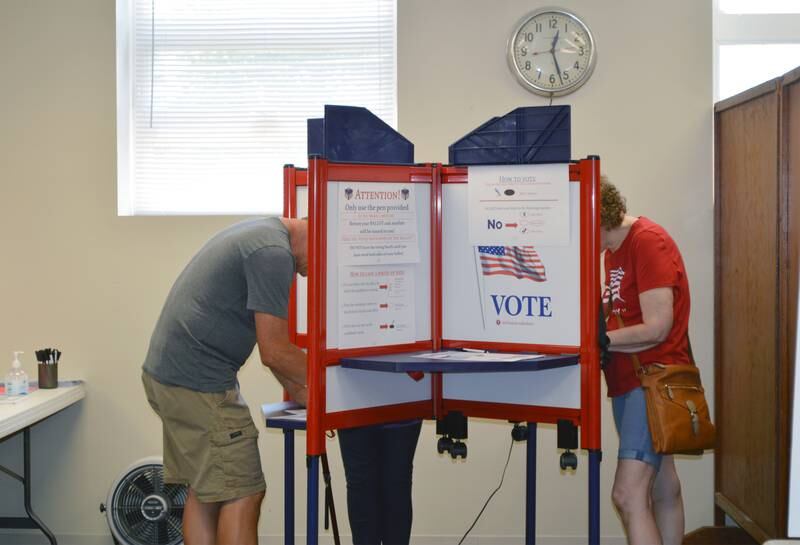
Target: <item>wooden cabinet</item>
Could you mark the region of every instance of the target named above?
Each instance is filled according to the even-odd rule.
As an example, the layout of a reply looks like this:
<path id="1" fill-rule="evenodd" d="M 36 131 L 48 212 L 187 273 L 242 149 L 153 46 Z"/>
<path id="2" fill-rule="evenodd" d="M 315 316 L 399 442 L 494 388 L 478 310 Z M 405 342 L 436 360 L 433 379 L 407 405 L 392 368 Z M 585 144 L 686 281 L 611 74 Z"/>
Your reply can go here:
<path id="1" fill-rule="evenodd" d="M 758 541 L 786 536 L 787 528 L 792 380 L 793 376 L 795 336 L 797 328 L 798 252 L 800 236 L 800 68 L 783 76 L 715 105 L 715 413 L 719 437 L 715 454 L 715 523 L 720 526 L 726 513 Z"/>

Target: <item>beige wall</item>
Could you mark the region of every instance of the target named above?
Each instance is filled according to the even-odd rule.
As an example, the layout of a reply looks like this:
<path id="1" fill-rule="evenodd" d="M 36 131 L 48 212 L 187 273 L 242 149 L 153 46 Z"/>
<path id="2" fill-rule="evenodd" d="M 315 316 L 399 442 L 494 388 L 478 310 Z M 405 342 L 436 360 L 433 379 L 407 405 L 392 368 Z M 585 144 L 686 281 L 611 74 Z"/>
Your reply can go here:
<path id="1" fill-rule="evenodd" d="M 160 452 L 160 430 L 139 389 L 139 369 L 155 319 L 170 285 L 186 261 L 206 238 L 235 219 L 230 217 L 124 218 L 116 217 L 114 0 L 1 0 L 0 11 L 0 234 L 4 259 L 0 276 L 0 368 L 4 372 L 12 350 L 26 350 L 25 369 L 33 374 L 33 349 L 54 344 L 65 352 L 61 375 L 87 380 L 87 399 L 34 428 L 34 505 L 50 527 L 77 543 L 100 542 L 108 527 L 97 509 L 115 476 L 136 458 Z M 693 288 L 692 336 L 706 383 L 712 382 L 711 2 L 692 0 L 561 0 L 558 4 L 582 15 L 594 31 L 600 57 L 593 77 L 581 90 L 554 103 L 572 105 L 573 157 L 600 154 L 603 168 L 628 196 L 630 210 L 662 222 L 682 248 Z M 399 0 L 398 65 L 400 130 L 415 143 L 418 161 L 447 161 L 447 145 L 487 119 L 522 105 L 543 105 L 546 101 L 521 89 L 505 65 L 504 44 L 516 20 L 540 4 L 519 0 Z M 509 425 L 484 421 L 471 423 L 468 461 L 455 463 L 436 455 L 434 429 L 426 424 L 416 460 L 415 534 L 422 536 L 460 536 L 497 482 L 509 444 Z M 538 531 L 541 536 L 581 536 L 586 534 L 587 462 L 582 454 L 577 475 L 559 473 L 554 429 L 543 426 L 539 434 Z M 505 483 L 473 533 L 491 542 L 515 543 L 523 532 L 524 448 L 516 445 Z M 712 459 L 680 459 L 689 529 L 712 522 Z M 279 535 L 282 527 L 282 438 L 278 433 L 262 432 L 261 447 L 270 489 L 261 524 L 262 535 Z M 623 531 L 609 501 L 617 442 L 608 402 L 603 402 L 602 534 L 617 543 Z M 243 392 L 253 407 L 280 397 L 278 385 L 251 361 L 242 373 Z M 0 511 L 19 514 L 20 486 L 0 475 Z M 0 444 L 0 463 L 19 467 L 20 437 Z M 339 509 L 344 519 L 344 489 L 337 445 L 331 443 Z M 299 481 L 298 507 L 304 503 L 303 478 Z M 581 542 L 578 538 L 542 540 L 553 543 Z M 303 534 L 304 516 L 298 516 L 298 530 Z"/>

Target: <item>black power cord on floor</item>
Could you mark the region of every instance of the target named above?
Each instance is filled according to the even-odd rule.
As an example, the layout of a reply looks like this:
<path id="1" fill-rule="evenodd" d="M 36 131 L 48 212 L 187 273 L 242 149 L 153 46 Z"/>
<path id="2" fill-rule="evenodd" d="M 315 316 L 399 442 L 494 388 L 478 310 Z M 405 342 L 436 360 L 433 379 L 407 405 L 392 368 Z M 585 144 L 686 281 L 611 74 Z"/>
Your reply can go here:
<path id="1" fill-rule="evenodd" d="M 503 469 L 500 482 L 493 492 L 491 493 L 473 522 L 459 542 L 458 545 L 462 544 L 468 535 L 475 526 L 491 500 L 500 489 L 502 486 L 507 468 L 509 463 L 514 443 L 514 439 L 512 438 L 504 468 Z"/>

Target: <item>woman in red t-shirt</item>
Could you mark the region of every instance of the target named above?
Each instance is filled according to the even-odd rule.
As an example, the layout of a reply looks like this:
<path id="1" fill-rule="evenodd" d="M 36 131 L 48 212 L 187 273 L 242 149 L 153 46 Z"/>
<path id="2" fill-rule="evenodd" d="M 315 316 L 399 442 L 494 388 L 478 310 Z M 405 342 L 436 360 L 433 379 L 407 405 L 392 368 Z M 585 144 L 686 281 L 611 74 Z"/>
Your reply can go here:
<path id="1" fill-rule="evenodd" d="M 643 392 L 629 355 L 636 352 L 643 366 L 656 362 L 664 364 L 689 363 L 687 334 L 690 303 L 688 280 L 681 255 L 674 241 L 663 228 L 646 218 L 627 215 L 625 199 L 603 175 L 601 182 L 601 249 L 605 251 L 605 281 L 604 304 L 610 313 L 607 323 L 610 358 L 604 369 L 620 441 L 612 498 L 620 514 L 631 545 L 681 545 L 684 531 L 684 515 L 680 484 L 672 456 L 663 456 L 653 451 Z M 620 316 L 624 325 L 620 327 L 614 314 Z"/>

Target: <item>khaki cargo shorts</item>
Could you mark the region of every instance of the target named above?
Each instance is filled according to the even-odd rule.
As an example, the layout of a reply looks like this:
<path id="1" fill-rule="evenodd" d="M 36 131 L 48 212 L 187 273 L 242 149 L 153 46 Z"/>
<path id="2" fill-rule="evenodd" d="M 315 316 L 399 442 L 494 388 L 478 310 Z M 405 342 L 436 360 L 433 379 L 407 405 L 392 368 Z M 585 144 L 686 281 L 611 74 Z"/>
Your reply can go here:
<path id="1" fill-rule="evenodd" d="M 162 419 L 165 482 L 189 485 L 201 502 L 221 502 L 253 495 L 266 489 L 257 443 L 258 433 L 247 406 L 237 388 L 218 393 L 206 393 L 160 383 L 144 371 L 142 379 L 149 404 Z"/>

